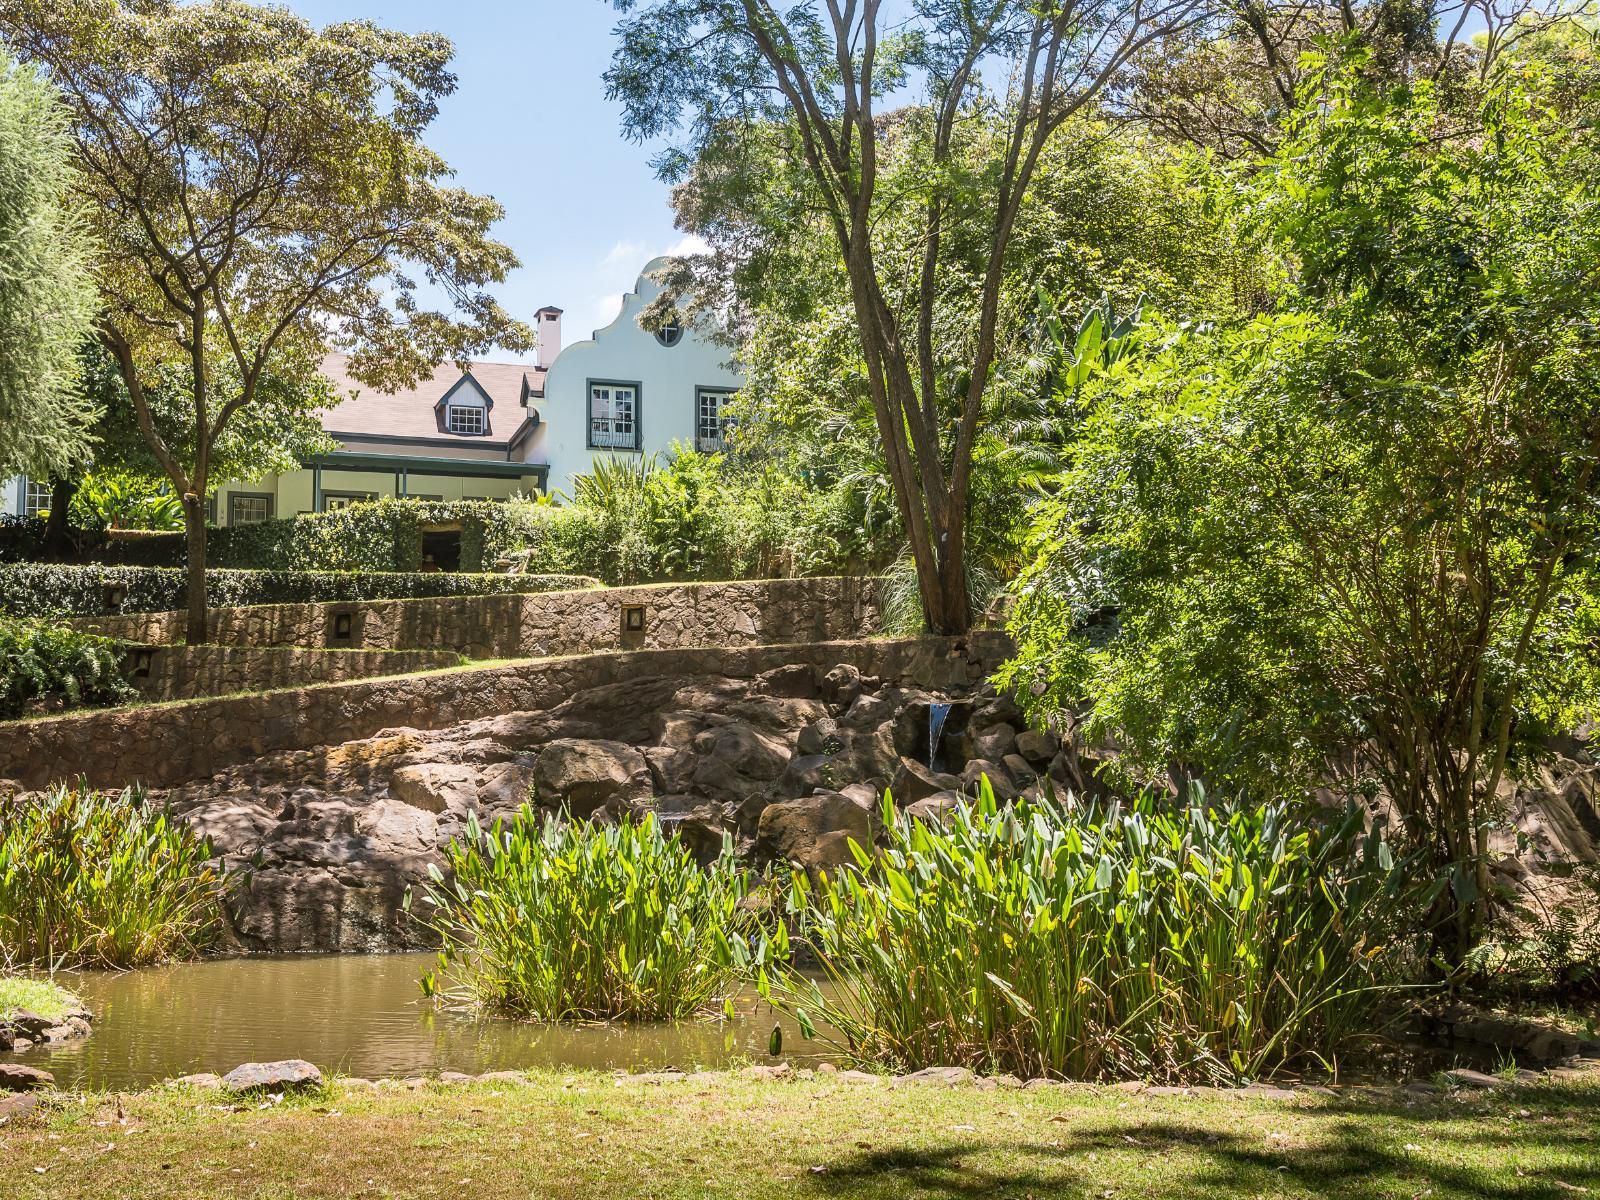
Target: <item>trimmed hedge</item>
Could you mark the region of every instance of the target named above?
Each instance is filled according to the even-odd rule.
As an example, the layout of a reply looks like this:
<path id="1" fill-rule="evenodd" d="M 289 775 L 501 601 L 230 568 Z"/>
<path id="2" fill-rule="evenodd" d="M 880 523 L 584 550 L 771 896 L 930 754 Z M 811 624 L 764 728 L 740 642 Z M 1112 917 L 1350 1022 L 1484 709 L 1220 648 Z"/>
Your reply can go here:
<path id="1" fill-rule="evenodd" d="M 597 581 L 584 576 L 333 571 L 273 571 L 209 570 L 206 577 L 209 608 L 266 604 L 346 602 L 465 595 L 531 593 L 598 586 Z M 0 612 L 22 617 L 99 617 L 110 612 L 157 612 L 186 608 L 186 570 L 178 568 L 14 564 L 0 566 Z M 119 607 L 108 604 L 107 587 L 125 589 Z"/>
<path id="2" fill-rule="evenodd" d="M 487 501 L 428 501 L 384 499 L 330 512 L 315 513 L 208 531 L 208 555 L 211 565 L 247 569 L 338 571 L 414 572 L 422 566 L 422 534 L 426 526 L 460 525 L 460 571 L 470 573 L 492 570 L 500 557 L 527 544 L 530 527 L 537 519 L 533 505 Z"/>
<path id="3" fill-rule="evenodd" d="M 19 620 L 0 616 L 0 719 L 12 718 L 38 707 L 72 708 L 116 704 L 136 695 L 125 677 L 125 647 L 120 641 L 31 620 Z"/>
<path id="4" fill-rule="evenodd" d="M 160 566 L 181 566 L 186 553 L 185 533 L 128 529 L 97 529 L 72 526 L 66 531 L 73 561 L 121 565 Z M 0 564 L 38 562 L 43 558 L 45 526 L 44 518 L 0 514 Z"/>

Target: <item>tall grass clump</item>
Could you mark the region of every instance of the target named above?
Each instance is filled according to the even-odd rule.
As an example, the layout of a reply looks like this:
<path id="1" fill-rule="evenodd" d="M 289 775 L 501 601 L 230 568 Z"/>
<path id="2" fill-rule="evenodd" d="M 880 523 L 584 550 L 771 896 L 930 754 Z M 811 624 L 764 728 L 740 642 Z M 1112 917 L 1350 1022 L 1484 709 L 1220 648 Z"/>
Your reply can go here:
<path id="1" fill-rule="evenodd" d="M 551 816 L 541 819 L 526 805 L 511 821 L 485 830 L 471 817 L 462 836 L 445 847 L 448 875 L 433 866 L 423 901 L 430 911 L 422 918 L 442 936 L 438 971 L 422 980 L 426 993 L 443 991 L 480 1006 L 542 1021 L 681 1018 L 698 1014 L 728 997 L 747 959 L 744 935 L 752 920 L 744 903 L 749 883 L 728 842 L 712 866 L 703 870 L 676 836 L 665 832 L 653 814 L 616 825 L 600 825 Z"/>
<path id="2" fill-rule="evenodd" d="M 198 954 L 219 931 L 226 881 L 209 843 L 175 822 L 137 786 L 118 792 L 96 791 L 60 784 L 39 795 L 0 798 L 0 959 L 12 965 L 133 967 Z"/>
<path id="3" fill-rule="evenodd" d="M 1153 799 L 1074 807 L 1047 799 L 1000 809 L 987 787 L 943 827 L 906 817 L 885 800 L 886 849 L 875 859 L 858 849 L 856 866 L 813 880 L 796 872 L 789 901 L 797 935 L 820 962 L 828 987 L 777 958 L 762 967 L 762 993 L 863 1060 L 904 1070 L 944 1064 L 1032 1077 L 1237 1082 L 1286 1066 L 1328 1060 L 1368 1025 L 1409 951 L 1398 917 L 1407 907 L 1408 884 L 1381 837 L 1353 809 L 1330 821 L 1297 820 L 1284 805 L 1209 805 L 1198 789 L 1183 806 Z"/>

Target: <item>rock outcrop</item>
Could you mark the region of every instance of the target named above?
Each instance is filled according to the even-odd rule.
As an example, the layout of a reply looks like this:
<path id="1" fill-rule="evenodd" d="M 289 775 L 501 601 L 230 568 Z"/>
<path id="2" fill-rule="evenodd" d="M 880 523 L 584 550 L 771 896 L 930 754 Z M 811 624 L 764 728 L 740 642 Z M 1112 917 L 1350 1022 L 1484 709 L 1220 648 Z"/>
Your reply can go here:
<path id="1" fill-rule="evenodd" d="M 210 838 L 242 880 L 232 906 L 230 935 L 244 949 L 365 951 L 426 946 L 430 932 L 406 911 L 406 898 L 471 815 L 486 826 L 527 804 L 589 820 L 614 821 L 654 812 L 706 863 L 722 852 L 725 839 L 753 863 L 786 862 L 823 870 L 853 861 L 849 843 L 870 847 L 878 835 L 880 795 L 891 784 L 900 805 L 933 799 L 928 816 L 949 813 L 974 774 L 970 751 L 980 749 L 997 794 L 1009 799 L 1026 792 L 1036 773 L 1018 779 L 1002 761 L 1020 741 L 1006 702 L 981 684 L 932 691 L 881 680 L 848 663 L 831 666 L 800 662 L 742 677 L 659 675 L 579 690 L 552 708 L 475 719 L 442 729 L 390 728 L 373 736 L 319 749 L 276 752 L 159 793 L 182 819 Z M 929 709 L 949 706 L 943 737 L 929 747 Z"/>

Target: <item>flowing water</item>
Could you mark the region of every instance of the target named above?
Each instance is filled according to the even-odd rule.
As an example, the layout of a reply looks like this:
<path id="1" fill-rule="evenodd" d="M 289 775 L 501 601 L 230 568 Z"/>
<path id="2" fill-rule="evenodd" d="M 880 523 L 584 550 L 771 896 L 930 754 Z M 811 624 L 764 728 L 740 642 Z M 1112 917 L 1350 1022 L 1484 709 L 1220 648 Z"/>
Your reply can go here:
<path id="1" fill-rule="evenodd" d="M 929 703 L 929 744 L 928 765 L 930 770 L 940 769 L 938 750 L 944 727 L 952 706 L 947 703 Z"/>
<path id="2" fill-rule="evenodd" d="M 87 972 L 56 977 L 95 1013 L 94 1032 L 86 1041 L 51 1051 L 30 1052 L 19 1060 L 52 1072 L 63 1088 L 131 1089 L 195 1071 L 224 1073 L 242 1062 L 303 1057 L 327 1072 L 366 1077 L 427 1075 L 448 1069 L 470 1073 L 532 1067 L 646 1070 L 673 1067 L 689 1070 L 765 1061 L 773 1024 L 782 1025 L 784 1058 L 796 1063 L 824 1047 L 803 1043 L 796 1028 L 750 992 L 736 999 L 736 1018 L 649 1025 L 543 1025 L 440 1010 L 421 998 L 417 978 L 435 963 L 431 954 L 261 956 L 207 961 L 121 973 Z"/>

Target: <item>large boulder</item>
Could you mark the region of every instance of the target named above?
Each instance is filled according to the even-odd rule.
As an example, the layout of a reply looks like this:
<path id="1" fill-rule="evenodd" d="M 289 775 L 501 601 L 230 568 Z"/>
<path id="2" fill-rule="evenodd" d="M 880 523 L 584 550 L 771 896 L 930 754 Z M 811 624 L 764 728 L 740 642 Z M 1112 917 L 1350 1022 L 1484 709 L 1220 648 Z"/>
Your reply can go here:
<path id="1" fill-rule="evenodd" d="M 960 787 L 969 794 L 975 795 L 979 790 L 983 779 L 987 779 L 996 799 L 1003 803 L 1014 802 L 1019 796 L 1021 791 L 1003 766 L 980 759 L 969 762 L 964 769 L 960 779 Z"/>
<path id="2" fill-rule="evenodd" d="M 940 792 L 958 790 L 961 785 L 961 780 L 953 776 L 937 771 L 914 759 L 904 756 L 899 759 L 898 768 L 889 786 L 898 805 L 906 806 Z"/>
<path id="3" fill-rule="evenodd" d="M 52 1087 L 55 1079 L 49 1072 L 15 1063 L 0 1063 L 0 1092 L 21 1092 Z"/>
<path id="4" fill-rule="evenodd" d="M 1028 730 L 1020 734 L 1016 740 L 1016 752 L 1036 769 L 1045 769 L 1061 748 L 1061 741 L 1053 732 Z"/>
<path id="5" fill-rule="evenodd" d="M 981 759 L 998 762 L 1014 751 L 1017 739 L 1016 729 L 1007 724 L 996 722 L 977 728 L 975 733 L 971 725 L 962 746 L 966 759 Z"/>
<path id="6" fill-rule="evenodd" d="M 872 841 L 872 816 L 852 799 L 838 792 L 822 792 L 811 796 L 778 802 L 767 806 L 760 816 L 756 846 L 758 856 L 769 861 L 789 861 L 808 868 L 838 866 L 853 860 L 847 842 L 853 840 L 864 848 L 870 848 Z"/>
<path id="7" fill-rule="evenodd" d="M 650 769 L 641 752 L 623 743 L 605 740 L 559 739 L 543 747 L 533 771 L 532 786 L 540 804 L 551 807 L 566 805 L 575 817 L 590 818 L 602 810 L 616 817 L 648 803 L 652 793 Z"/>
<path id="8" fill-rule="evenodd" d="M 290 1059 L 273 1062 L 241 1064 L 222 1077 L 222 1086 L 227 1090 L 239 1093 L 261 1091 L 311 1090 L 321 1088 L 324 1082 L 322 1074 L 316 1066 L 304 1060 Z"/>

